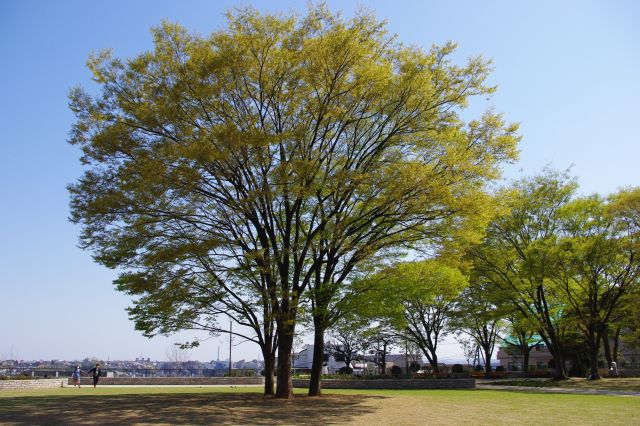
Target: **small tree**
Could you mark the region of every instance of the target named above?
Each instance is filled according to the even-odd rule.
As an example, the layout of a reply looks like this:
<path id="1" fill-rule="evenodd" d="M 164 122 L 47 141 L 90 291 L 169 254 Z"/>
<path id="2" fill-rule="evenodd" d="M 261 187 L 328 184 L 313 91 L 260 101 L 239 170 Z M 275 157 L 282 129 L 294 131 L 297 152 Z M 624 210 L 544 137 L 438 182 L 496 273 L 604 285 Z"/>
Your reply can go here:
<path id="1" fill-rule="evenodd" d="M 190 354 L 189 350 L 184 347 L 181 343 L 174 342 L 174 343 L 168 346 L 165 352 L 166 357 L 168 361 L 172 363 L 178 368 L 182 368 L 182 364 L 190 359 Z"/>
<path id="2" fill-rule="evenodd" d="M 388 321 L 381 321 L 375 326 L 365 331 L 364 336 L 371 342 L 369 352 L 370 354 L 374 355 L 375 363 L 380 374 L 387 374 L 386 369 L 386 360 L 388 352 L 392 346 L 396 346 L 400 343 L 401 339 L 397 332 Z"/>
<path id="3" fill-rule="evenodd" d="M 470 286 L 463 291 L 457 301 L 455 311 L 452 315 L 449 326 L 452 329 L 458 330 L 458 333 L 464 333 L 471 337 L 482 350 L 482 356 L 484 360 L 485 367 L 485 371 L 488 375 L 492 371 L 491 361 L 497 338 L 503 326 L 502 318 L 504 314 L 496 303 L 492 300 L 491 295 L 487 289 L 490 284 L 483 282 L 475 276 L 472 276 L 472 280 Z"/>
<path id="4" fill-rule="evenodd" d="M 477 344 L 474 339 L 466 335 L 457 334 L 455 338 L 462 348 L 464 357 L 468 367 L 471 367 L 471 361 L 474 360 L 477 348 Z"/>
<path id="5" fill-rule="evenodd" d="M 358 322 L 352 317 L 345 317 L 335 324 L 331 331 L 331 341 L 328 347 L 328 352 L 338 361 L 344 362 L 346 368 L 352 368 L 352 362 L 359 359 L 362 359 L 365 352 L 370 344 L 369 340 L 364 333 L 364 325 Z"/>
<path id="6" fill-rule="evenodd" d="M 542 339 L 535 333 L 534 324 L 530 319 L 523 317 L 518 311 L 514 310 L 505 314 L 506 330 L 507 336 L 504 338 L 498 336 L 506 347 L 507 351 L 517 353 L 522 359 L 522 371 L 529 372 L 529 364 L 530 354 L 533 349 L 543 344 Z"/>
<path id="7" fill-rule="evenodd" d="M 397 332 L 420 350 L 428 360 L 434 372 L 438 372 L 437 345 L 447 333 L 446 325 L 453 311 L 456 299 L 461 290 L 467 285 L 467 279 L 458 269 L 451 267 L 440 261 L 430 260 L 402 263 L 366 278 L 361 284 L 369 287 L 367 294 L 372 304 L 376 304 L 381 316 L 385 316 Z"/>
<path id="8" fill-rule="evenodd" d="M 401 367 L 397 365 L 393 365 L 391 368 L 391 375 L 397 378 L 399 378 L 402 374 L 402 369 Z"/>

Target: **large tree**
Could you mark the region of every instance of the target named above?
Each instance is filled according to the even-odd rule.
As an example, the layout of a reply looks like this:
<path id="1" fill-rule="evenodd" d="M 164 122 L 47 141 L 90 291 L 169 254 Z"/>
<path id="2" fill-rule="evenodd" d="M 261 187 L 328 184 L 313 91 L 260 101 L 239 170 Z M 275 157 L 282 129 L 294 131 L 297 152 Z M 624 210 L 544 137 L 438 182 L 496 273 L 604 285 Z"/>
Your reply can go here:
<path id="1" fill-rule="evenodd" d="M 172 305 L 171 299 L 156 296 L 170 291 L 209 305 L 223 293 L 242 309 L 262 315 L 251 327 L 257 332 L 275 321 L 278 361 L 276 397 L 292 397 L 291 351 L 301 296 L 312 288 L 315 315 L 324 316 L 333 296 L 358 265 L 387 248 L 442 237 L 448 227 L 461 227 L 463 216 L 482 210 L 484 182 L 499 175 L 498 163 L 515 158 L 516 128 L 492 112 L 467 124 L 458 115 L 470 96 L 490 94 L 494 89 L 485 84 L 489 64 L 477 57 L 461 68 L 450 63 L 453 43 L 426 51 L 402 46 L 386 33 L 384 25 L 365 13 L 347 21 L 321 7 L 311 7 L 305 17 L 264 15 L 248 8 L 228 15 L 228 26 L 206 38 L 191 34 L 178 25 L 165 23 L 153 30 L 155 49 L 128 60 L 113 59 L 108 53 L 99 54 L 88 62 L 102 93 L 94 98 L 78 88 L 71 93 L 71 107 L 77 116 L 70 142 L 81 147 L 88 170 L 72 187 L 72 220 L 83 225 L 82 246 L 93 249 L 98 262 L 123 271 L 117 288 L 136 296 L 133 310 L 146 301 Z M 186 307 L 183 315 L 198 315 Z M 319 317 L 319 329 L 328 325 Z M 205 313 L 198 321 L 211 320 Z"/>

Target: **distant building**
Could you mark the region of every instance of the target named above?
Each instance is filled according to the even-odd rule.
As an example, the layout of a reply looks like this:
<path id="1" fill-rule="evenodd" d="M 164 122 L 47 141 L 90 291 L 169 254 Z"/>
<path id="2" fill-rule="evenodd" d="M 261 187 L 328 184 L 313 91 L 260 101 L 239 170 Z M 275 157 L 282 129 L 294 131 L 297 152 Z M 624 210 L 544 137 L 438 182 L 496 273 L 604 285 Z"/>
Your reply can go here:
<path id="1" fill-rule="evenodd" d="M 314 345 L 306 344 L 298 353 L 294 353 L 292 359 L 292 368 L 298 372 L 304 372 L 312 370 Z M 422 357 L 418 354 L 387 354 L 386 359 L 386 369 L 387 374 L 395 364 L 402 369 L 403 374 L 406 374 L 406 361 L 408 357 L 408 365 L 416 364 L 422 366 Z M 352 360 L 350 367 L 354 370 L 354 374 L 376 374 L 378 369 L 375 363 L 375 356 L 367 355 L 362 359 Z M 342 368 L 346 366 L 345 362 L 336 360 L 335 357 L 325 352 L 323 359 L 323 374 L 335 374 Z"/>
<path id="2" fill-rule="evenodd" d="M 498 348 L 497 357 L 499 363 L 506 371 L 522 371 L 523 367 L 524 358 L 518 349 L 513 346 L 501 346 Z M 553 357 L 544 344 L 540 344 L 532 349 L 529 356 L 529 370 L 546 370 L 550 368 L 549 365 Z"/>
<path id="3" fill-rule="evenodd" d="M 306 344 L 299 353 L 294 353 L 292 357 L 292 368 L 296 371 L 310 371 L 313 363 L 313 359 L 314 345 Z M 323 358 L 323 374 L 335 374 L 340 368 L 345 366 L 345 363 L 336 361 L 334 357 L 325 352 Z"/>
<path id="4" fill-rule="evenodd" d="M 508 371 L 522 371 L 523 365 L 523 358 L 521 353 L 513 346 L 499 346 L 497 354 L 497 358 L 501 366 Z M 542 343 L 531 350 L 529 358 L 529 370 L 537 371 L 551 369 L 553 357 L 546 346 Z M 640 368 L 640 350 L 626 346 L 623 341 L 620 341 L 618 351 L 618 367 L 630 369 L 636 369 Z M 601 350 L 600 355 L 603 366 L 606 368 L 606 361 L 604 357 L 604 350 Z M 572 364 L 571 359 L 567 359 L 566 364 L 567 371 L 572 368 Z M 613 341 L 611 345 L 613 348 Z"/>

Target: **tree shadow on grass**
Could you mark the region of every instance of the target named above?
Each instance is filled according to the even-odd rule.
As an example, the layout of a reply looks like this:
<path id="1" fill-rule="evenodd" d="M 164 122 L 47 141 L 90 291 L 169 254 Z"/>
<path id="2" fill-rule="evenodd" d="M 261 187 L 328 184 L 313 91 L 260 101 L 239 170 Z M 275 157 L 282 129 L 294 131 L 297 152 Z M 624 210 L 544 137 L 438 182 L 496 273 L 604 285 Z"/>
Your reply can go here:
<path id="1" fill-rule="evenodd" d="M 213 424 L 221 425 L 242 424 L 268 425 L 273 424 L 342 424 L 376 410 L 366 404 L 370 400 L 387 398 L 383 396 L 367 395 L 329 395 L 318 398 L 300 396 L 288 401 L 263 398 L 261 394 L 241 393 L 192 393 L 188 394 L 135 394 L 92 396 L 53 396 L 6 398 L 0 399 L 0 423 L 17 425 L 52 424 Z"/>

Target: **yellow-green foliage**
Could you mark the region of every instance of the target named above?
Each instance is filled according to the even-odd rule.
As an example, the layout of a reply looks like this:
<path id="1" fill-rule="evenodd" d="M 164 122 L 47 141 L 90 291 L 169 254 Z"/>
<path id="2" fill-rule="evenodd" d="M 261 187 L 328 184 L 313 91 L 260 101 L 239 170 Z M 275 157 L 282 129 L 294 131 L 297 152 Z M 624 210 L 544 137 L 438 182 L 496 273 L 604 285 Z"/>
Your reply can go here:
<path id="1" fill-rule="evenodd" d="M 455 43 L 423 49 L 404 46 L 387 33 L 386 25 L 365 13 L 346 20 L 322 6 L 311 6 L 305 16 L 262 14 L 250 8 L 229 13 L 226 27 L 206 37 L 192 34 L 180 25 L 166 22 L 153 29 L 154 49 L 127 60 L 114 59 L 109 51 L 94 56 L 87 62 L 102 93 L 94 98 L 78 88 L 71 92 L 71 109 L 78 115 L 70 141 L 82 149 L 87 172 L 71 189 L 72 220 L 83 225 L 82 244 L 94 250 L 97 262 L 126 270 L 118 288 L 138 296 L 131 312 L 139 327 L 150 333 L 210 323 L 197 319 L 225 312 L 231 306 L 260 333 L 263 324 L 276 320 L 280 326 L 293 326 L 301 297 L 314 282 L 317 307 L 326 307 L 353 271 L 388 249 L 426 244 L 457 251 L 464 242 L 477 240 L 492 211 L 484 186 L 499 176 L 500 164 L 517 158 L 518 128 L 490 110 L 469 124 L 460 115 L 472 96 L 488 96 L 496 89 L 486 84 L 491 64 L 478 56 L 459 66 L 451 61 Z"/>

